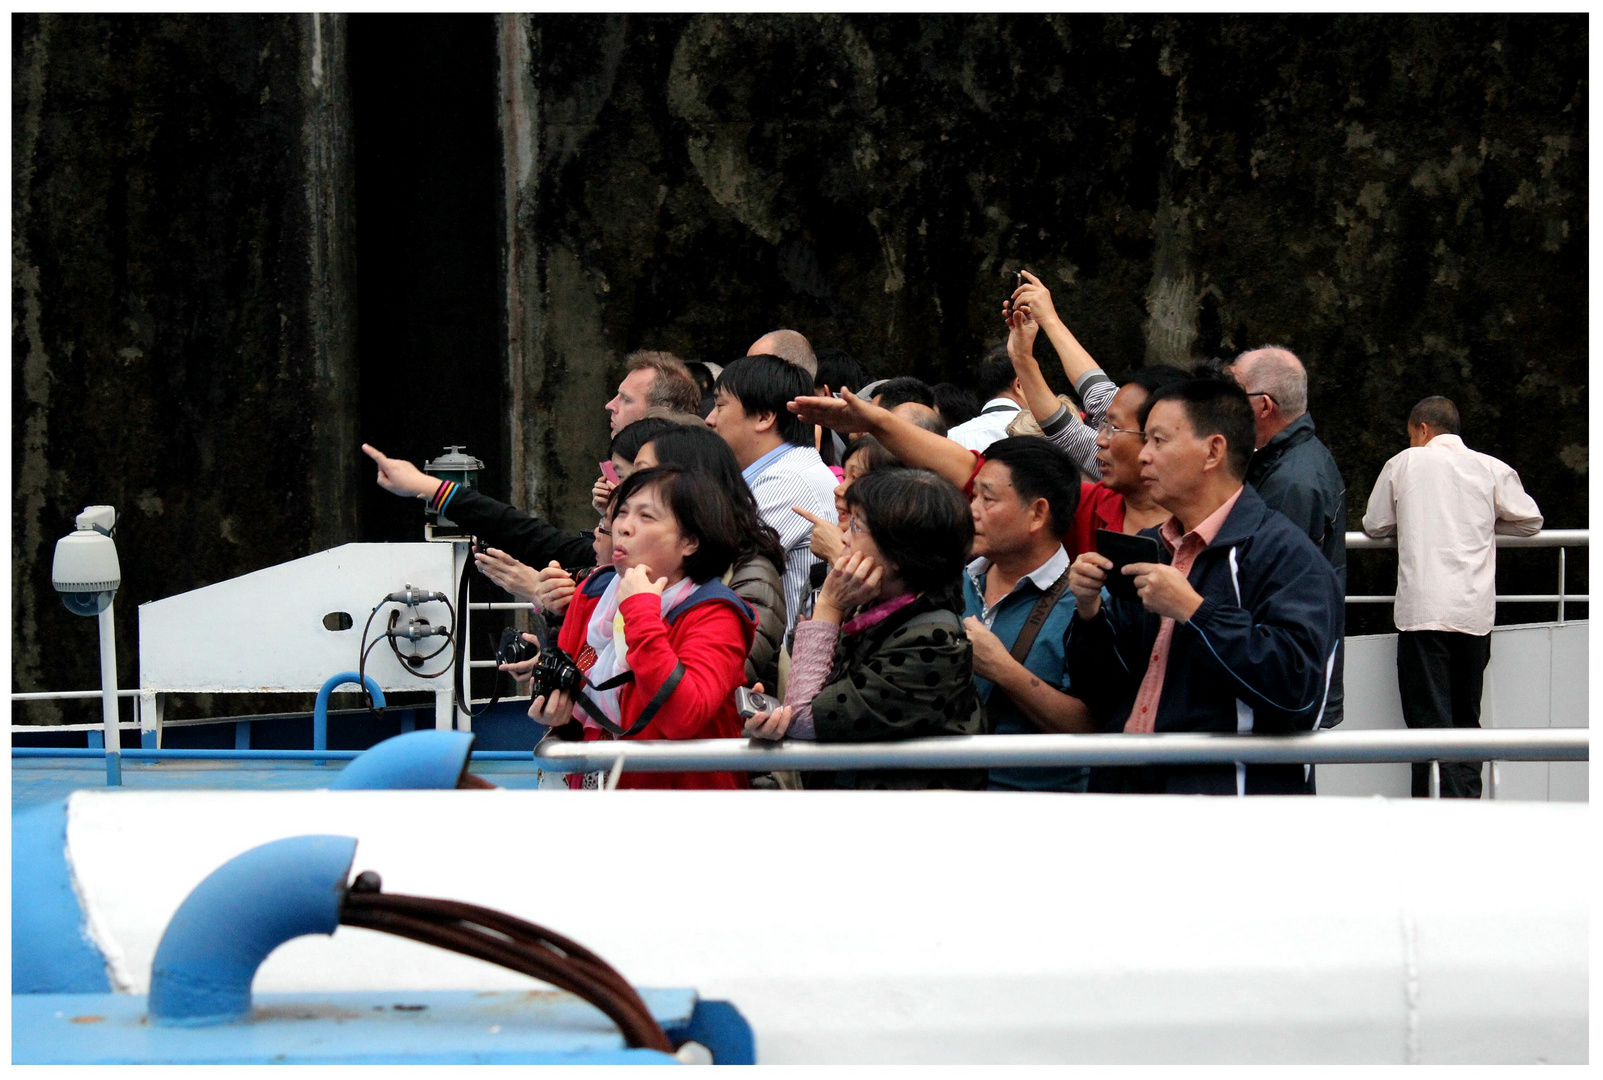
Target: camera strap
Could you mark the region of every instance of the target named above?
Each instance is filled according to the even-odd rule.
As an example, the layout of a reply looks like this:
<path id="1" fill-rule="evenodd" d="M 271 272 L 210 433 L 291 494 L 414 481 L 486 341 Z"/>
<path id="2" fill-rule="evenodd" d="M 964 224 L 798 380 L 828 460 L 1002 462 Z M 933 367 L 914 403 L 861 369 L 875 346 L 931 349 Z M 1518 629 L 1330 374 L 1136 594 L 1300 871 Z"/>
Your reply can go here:
<path id="1" fill-rule="evenodd" d="M 1039 596 L 1010 650 L 1011 658 L 1023 665 L 1041 629 L 1068 588 L 1070 571 L 1066 568 L 1050 587 Z M 996 696 L 1005 693 L 993 685 L 992 690 L 985 704 L 986 733 L 994 732 L 996 725 L 992 702 L 1001 705 Z"/>
<path id="2" fill-rule="evenodd" d="M 675 667 L 659 689 L 652 697 L 633 724 L 626 729 L 611 721 L 599 707 L 579 688 L 575 696 L 575 704 L 605 730 L 617 738 L 626 738 L 635 735 L 648 725 L 682 680 L 685 672 L 683 663 L 676 663 Z M 633 681 L 635 677 L 634 671 L 626 671 L 600 684 L 593 684 L 597 690 L 604 691 L 614 689 Z"/>

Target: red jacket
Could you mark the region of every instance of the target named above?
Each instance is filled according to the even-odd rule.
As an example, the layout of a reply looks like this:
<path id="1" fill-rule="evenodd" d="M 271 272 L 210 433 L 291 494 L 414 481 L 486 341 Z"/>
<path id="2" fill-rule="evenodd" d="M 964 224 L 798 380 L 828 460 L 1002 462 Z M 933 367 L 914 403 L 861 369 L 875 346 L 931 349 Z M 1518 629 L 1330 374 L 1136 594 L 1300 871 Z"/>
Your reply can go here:
<path id="1" fill-rule="evenodd" d="M 739 738 L 743 727 L 732 700 L 736 688 L 745 684 L 744 666 L 757 622 L 748 605 L 715 579 L 701 586 L 664 617 L 658 596 L 645 594 L 630 597 L 619 606 L 626 625 L 629 666 L 636 678 L 620 690 L 621 722 L 629 727 L 679 663 L 685 666 L 681 681 L 647 726 L 631 739 L 680 739 Z M 576 658 L 585 645 L 588 623 L 615 571 L 604 567 L 586 578 L 568 608 L 558 639 L 559 647 Z M 626 764 L 619 788 L 732 789 L 748 787 L 744 772 L 634 772 Z M 585 726 L 585 741 L 611 736 L 596 728 Z M 580 782 L 575 774 L 569 784 Z"/>

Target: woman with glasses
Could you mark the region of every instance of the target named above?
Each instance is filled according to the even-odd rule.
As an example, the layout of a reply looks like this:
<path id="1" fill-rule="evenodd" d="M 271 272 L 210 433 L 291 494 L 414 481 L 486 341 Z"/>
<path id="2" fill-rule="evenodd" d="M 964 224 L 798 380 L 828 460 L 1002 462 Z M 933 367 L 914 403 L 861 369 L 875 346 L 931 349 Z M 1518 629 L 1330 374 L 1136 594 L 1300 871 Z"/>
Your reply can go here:
<path id="1" fill-rule="evenodd" d="M 869 472 L 881 467 L 900 464 L 895 457 L 871 436 L 859 436 L 848 442 L 842 456 L 843 474 L 839 484 L 833 489 L 838 521 L 843 522 L 847 519 L 845 496 L 850 486 Z M 841 526 L 798 508 L 795 511 L 814 525 L 810 540 L 810 549 L 815 557 L 830 565 L 841 553 L 843 546 Z M 815 563 L 815 582 L 817 568 Z"/>
<path id="2" fill-rule="evenodd" d="M 884 466 L 855 481 L 844 494 L 848 512 L 841 554 L 830 570 L 809 620 L 798 623 L 785 706 L 750 718 L 745 733 L 762 739 L 803 738 L 827 742 L 873 742 L 982 732 L 984 716 L 973 684 L 971 647 L 962 627 L 959 576 L 973 534 L 972 517 L 959 492 L 948 482 L 924 470 Z M 985 787 L 985 769 L 808 774 L 807 787 L 894 788 L 954 787 L 976 789 Z"/>

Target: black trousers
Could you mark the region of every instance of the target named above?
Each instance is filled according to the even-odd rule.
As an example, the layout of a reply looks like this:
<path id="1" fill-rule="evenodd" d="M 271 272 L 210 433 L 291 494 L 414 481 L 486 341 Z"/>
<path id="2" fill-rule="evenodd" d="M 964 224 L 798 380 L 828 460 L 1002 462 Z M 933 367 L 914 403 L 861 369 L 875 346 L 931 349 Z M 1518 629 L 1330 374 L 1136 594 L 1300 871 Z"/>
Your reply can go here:
<path id="1" fill-rule="evenodd" d="M 1446 631 L 1401 631 L 1397 637 L 1397 667 L 1404 722 L 1411 728 L 1479 728 L 1483 678 L 1490 654 L 1490 634 L 1480 636 Z M 1481 762 L 1440 762 L 1441 797 L 1480 799 L 1482 791 Z M 1429 763 L 1412 765 L 1412 796 L 1429 796 Z"/>

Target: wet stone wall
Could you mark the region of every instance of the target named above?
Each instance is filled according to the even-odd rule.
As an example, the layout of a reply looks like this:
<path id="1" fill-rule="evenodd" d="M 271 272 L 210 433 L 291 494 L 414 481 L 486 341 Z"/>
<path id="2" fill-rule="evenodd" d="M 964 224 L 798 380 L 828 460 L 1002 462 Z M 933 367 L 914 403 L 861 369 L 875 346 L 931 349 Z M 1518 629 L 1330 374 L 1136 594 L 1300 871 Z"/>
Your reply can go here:
<path id="1" fill-rule="evenodd" d="M 1587 507 L 1587 23 L 1584 16 L 459 16 L 489 24 L 452 40 L 484 40 L 500 83 L 481 106 L 499 125 L 504 170 L 485 205 L 500 240 L 494 341 L 452 357 L 453 371 L 505 380 L 504 406 L 477 431 L 420 434 L 419 419 L 360 433 L 366 373 L 439 377 L 359 353 L 354 145 L 344 18 L 329 16 L 27 16 L 13 17 L 13 685 L 22 690 L 95 685 L 91 626 L 65 613 L 48 589 L 50 548 L 85 502 L 113 502 L 123 511 L 122 682 L 132 686 L 135 604 L 350 540 L 390 538 L 352 494 L 372 481 L 351 448 L 378 435 L 435 453 L 448 436 L 495 457 L 510 500 L 582 528 L 620 356 L 641 347 L 724 363 L 776 325 L 851 351 L 875 372 L 963 380 L 1000 331 L 998 308 L 1019 265 L 1041 273 L 1082 342 L 1112 371 L 1281 342 L 1301 354 L 1311 372 L 1311 409 L 1346 478 L 1354 528 L 1376 472 L 1404 444 L 1403 417 L 1421 395 L 1443 392 L 1461 406 L 1467 443 L 1513 463 L 1555 527 L 1584 527 Z M 1390 557 L 1353 561 L 1353 592 L 1390 592 Z M 1530 577 L 1519 591 L 1551 590 L 1551 555 L 1531 552 Z"/>
<path id="2" fill-rule="evenodd" d="M 349 540 L 356 527 L 331 447 L 352 440 L 347 244 L 341 230 L 341 73 L 339 24 L 323 16 L 13 16 L 12 658 L 17 690 L 98 688 L 94 622 L 68 614 L 48 584 L 54 545 L 86 503 L 115 504 L 123 585 L 116 599 L 121 684 L 137 686 L 137 605 Z M 29 705 L 26 721 L 60 716 L 57 706 Z M 72 720 L 94 722 L 94 708 L 71 705 Z"/>
<path id="3" fill-rule="evenodd" d="M 1586 525 L 1587 22 L 1573 17 L 731 16 L 535 17 L 523 20 L 538 103 L 538 210 L 523 225 L 538 263 L 542 326 L 524 342 L 532 386 L 564 381 L 634 347 L 726 363 L 762 331 L 782 324 L 854 353 L 874 372 L 962 380 L 986 346 L 1000 340 L 998 310 L 1019 265 L 1041 273 L 1083 344 L 1113 372 L 1280 343 L 1300 353 L 1311 374 L 1311 410 L 1347 481 L 1354 529 L 1382 462 L 1406 445 L 1403 418 L 1418 398 L 1440 392 L 1459 403 L 1468 444 L 1511 461 L 1556 528 Z M 547 420 L 532 406 L 531 483 L 545 477 L 543 504 L 578 521 L 602 433 L 592 421 L 608 387 L 598 378 Z M 1354 592 L 1391 592 L 1389 555 L 1354 560 Z M 1553 553 L 1541 553 L 1539 582 L 1518 591 L 1552 591 Z"/>

